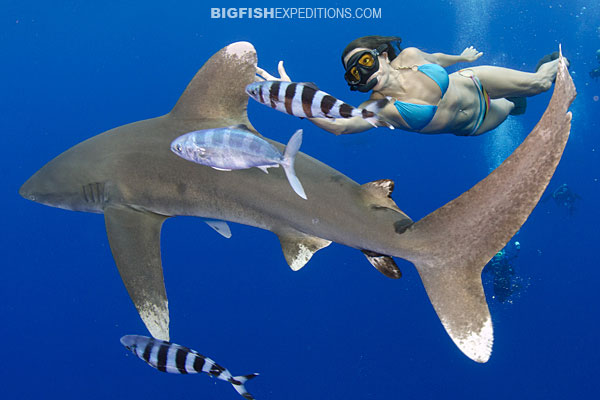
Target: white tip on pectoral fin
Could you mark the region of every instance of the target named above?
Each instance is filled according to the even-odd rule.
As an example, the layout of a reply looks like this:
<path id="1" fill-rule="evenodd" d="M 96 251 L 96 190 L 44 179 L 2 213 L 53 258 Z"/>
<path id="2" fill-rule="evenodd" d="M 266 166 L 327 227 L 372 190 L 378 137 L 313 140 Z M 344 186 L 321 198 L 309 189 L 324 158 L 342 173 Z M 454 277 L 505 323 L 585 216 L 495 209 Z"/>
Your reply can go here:
<path id="1" fill-rule="evenodd" d="M 129 207 L 115 206 L 107 206 L 104 211 L 107 233 L 112 252 L 122 279 L 139 314 L 152 336 L 161 340 L 169 340 L 169 312 L 161 262 L 160 245 L 160 233 L 162 224 L 166 217 L 156 214 L 138 211 Z"/>

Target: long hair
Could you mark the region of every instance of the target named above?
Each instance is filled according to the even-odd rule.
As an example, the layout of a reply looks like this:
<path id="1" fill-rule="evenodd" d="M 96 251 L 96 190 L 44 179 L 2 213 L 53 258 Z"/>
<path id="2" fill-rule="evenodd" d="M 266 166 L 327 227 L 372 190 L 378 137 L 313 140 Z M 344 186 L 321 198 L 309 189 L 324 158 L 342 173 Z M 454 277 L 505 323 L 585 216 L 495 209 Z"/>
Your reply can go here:
<path id="1" fill-rule="evenodd" d="M 400 46 L 402 39 L 396 36 L 386 36 L 372 35 L 358 38 L 349 43 L 343 51 L 341 58 L 345 68 L 344 59 L 348 53 L 357 48 L 375 49 L 383 44 L 387 45 L 386 51 L 391 62 L 402 50 Z"/>

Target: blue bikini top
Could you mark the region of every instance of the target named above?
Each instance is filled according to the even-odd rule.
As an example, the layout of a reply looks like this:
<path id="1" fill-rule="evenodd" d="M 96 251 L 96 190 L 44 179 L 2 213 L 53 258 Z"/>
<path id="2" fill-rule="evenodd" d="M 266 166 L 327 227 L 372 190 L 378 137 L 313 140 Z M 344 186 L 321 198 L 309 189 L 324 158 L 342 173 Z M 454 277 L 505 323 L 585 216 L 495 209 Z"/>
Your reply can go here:
<path id="1" fill-rule="evenodd" d="M 402 101 L 397 100 L 393 103 L 401 116 L 411 129 L 418 130 L 422 129 L 431 122 L 437 110 L 437 105 L 425 105 L 402 102 Z M 423 73 L 435 82 L 440 88 L 442 94 L 440 99 L 443 97 L 449 86 L 449 78 L 448 74 L 444 68 L 437 64 L 425 64 L 418 67 L 417 70 Z"/>

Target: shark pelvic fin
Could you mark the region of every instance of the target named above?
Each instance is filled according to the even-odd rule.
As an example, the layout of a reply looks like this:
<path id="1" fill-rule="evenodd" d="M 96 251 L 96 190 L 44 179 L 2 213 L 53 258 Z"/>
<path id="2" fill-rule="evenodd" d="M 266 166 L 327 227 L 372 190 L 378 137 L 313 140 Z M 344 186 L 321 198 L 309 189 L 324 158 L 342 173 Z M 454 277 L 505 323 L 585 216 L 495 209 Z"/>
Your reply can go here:
<path id="1" fill-rule="evenodd" d="M 298 231 L 287 231 L 284 233 L 279 233 L 277 234 L 279 238 L 285 258 L 288 264 L 293 271 L 298 271 L 309 261 L 315 252 L 331 244 L 331 241 L 308 235 L 305 234 Z"/>
<path id="2" fill-rule="evenodd" d="M 232 124 L 244 124 L 251 130 L 255 131 L 248 120 L 246 112 L 248 97 L 244 88 L 255 80 L 257 60 L 256 52 L 252 44 L 248 42 L 237 42 L 229 45 L 214 54 L 196 74 L 172 110 L 169 115 L 178 119 L 213 119 L 230 120 Z"/>
<path id="3" fill-rule="evenodd" d="M 481 281 L 481 273 L 484 266 L 510 239 L 524 223 L 539 200 L 551 178 L 561 157 L 570 133 L 571 113 L 567 111 L 575 96 L 576 92 L 565 62 L 561 55 L 555 87 L 550 103 L 538 124 L 519 147 L 494 171 L 468 191 L 412 225 L 401 235 L 402 245 L 410 253 L 406 258 L 414 263 L 421 277 L 428 295 L 443 325 L 454 342 L 468 357 L 478 362 L 485 362 L 490 358 L 493 339 L 493 328 Z"/>
<path id="4" fill-rule="evenodd" d="M 395 262 L 392 257 L 370 251 L 366 250 L 361 250 L 371 264 L 380 272 L 386 276 L 390 278 L 395 279 L 401 278 L 402 274 L 401 271 Z"/>
<path id="5" fill-rule="evenodd" d="M 106 228 L 111 249 L 122 279 L 139 314 L 152 336 L 161 340 L 169 340 L 169 313 L 161 261 L 160 242 L 161 227 L 166 217 L 156 214 L 139 211 L 126 207 L 109 206 L 104 211 Z"/>

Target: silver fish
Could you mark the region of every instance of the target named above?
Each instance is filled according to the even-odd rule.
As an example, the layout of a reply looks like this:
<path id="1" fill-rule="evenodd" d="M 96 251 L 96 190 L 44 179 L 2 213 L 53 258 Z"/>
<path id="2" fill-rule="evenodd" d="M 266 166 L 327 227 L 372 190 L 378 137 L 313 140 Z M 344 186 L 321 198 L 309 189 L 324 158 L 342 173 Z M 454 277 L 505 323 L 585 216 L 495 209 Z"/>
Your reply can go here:
<path id="1" fill-rule="evenodd" d="M 361 117 L 375 127 L 382 125 L 395 129 L 392 125 L 377 115 L 389 102 L 387 98 L 375 101 L 363 109 L 356 108 L 320 90 L 314 84 L 279 81 L 263 81 L 252 83 L 246 86 L 246 93 L 252 98 L 279 111 L 303 118 L 344 118 Z"/>
<path id="2" fill-rule="evenodd" d="M 307 199 L 305 192 L 299 180 L 296 176 L 294 168 L 294 162 L 302 141 L 302 130 L 297 130 L 290 139 L 283 154 L 274 146 L 251 131 L 243 124 L 229 127 L 203 130 L 190 132 L 179 137 L 171 143 L 171 150 L 180 157 L 199 164 L 206 165 L 218 170 L 228 171 L 256 167 L 268 173 L 267 168 L 282 166 L 290 184 L 295 192 L 303 199 Z"/>
<path id="3" fill-rule="evenodd" d="M 253 396 L 249 394 L 245 388 L 244 383 L 248 380 L 258 376 L 258 373 L 242 376 L 232 376 L 229 370 L 219 365 L 211 359 L 202 355 L 195 351 L 186 347 L 166 341 L 138 335 L 125 335 L 120 340 L 121 344 L 134 354 L 154 368 L 162 372 L 181 374 L 205 373 L 224 381 L 231 383 L 236 391 L 244 398 L 250 400 L 254 400 Z"/>

